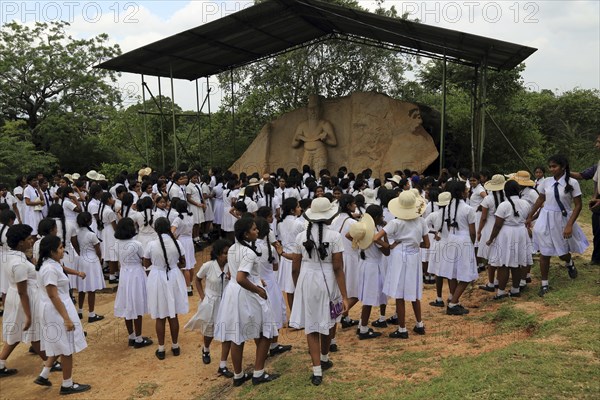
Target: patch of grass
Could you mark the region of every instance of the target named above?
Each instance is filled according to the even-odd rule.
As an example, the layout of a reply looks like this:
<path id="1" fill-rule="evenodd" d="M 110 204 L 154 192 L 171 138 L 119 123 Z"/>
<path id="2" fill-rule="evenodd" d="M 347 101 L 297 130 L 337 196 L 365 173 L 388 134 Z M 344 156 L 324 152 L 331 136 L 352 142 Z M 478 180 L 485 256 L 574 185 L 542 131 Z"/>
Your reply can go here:
<path id="1" fill-rule="evenodd" d="M 499 309 L 495 312 L 487 315 L 484 318 L 496 324 L 497 332 L 502 333 L 510 332 L 518 330 L 522 330 L 532 334 L 539 326 L 539 323 L 536 316 L 520 309 L 516 308 L 513 303 L 506 303 L 501 305 Z"/>
<path id="2" fill-rule="evenodd" d="M 136 388 L 134 394 L 128 399 L 136 399 L 153 396 L 156 390 L 158 389 L 159 385 L 153 382 L 146 382 L 139 384 Z"/>

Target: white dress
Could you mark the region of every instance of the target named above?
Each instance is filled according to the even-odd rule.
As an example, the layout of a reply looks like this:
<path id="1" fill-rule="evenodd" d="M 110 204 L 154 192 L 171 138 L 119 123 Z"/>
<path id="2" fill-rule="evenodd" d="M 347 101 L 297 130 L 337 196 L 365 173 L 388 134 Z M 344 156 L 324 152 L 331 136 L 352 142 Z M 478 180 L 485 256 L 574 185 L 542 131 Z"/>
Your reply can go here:
<path id="1" fill-rule="evenodd" d="M 420 253 L 420 244 L 428 233 L 428 229 L 425 221 L 422 217 L 411 220 L 405 220 L 395 219 L 389 222 L 383 229 L 386 233 L 390 242 L 401 242 L 391 251 L 383 291 L 386 295 L 395 299 L 403 299 L 407 301 L 413 301 L 420 300 L 422 296 L 422 265 Z"/>
<path id="2" fill-rule="evenodd" d="M 134 213 L 131 218 L 135 223 L 138 227 L 138 233 L 135 239 L 141 243 L 144 248 L 152 241 L 158 239 L 158 236 L 153 226 L 154 222 L 160 217 L 159 210 L 155 212 L 151 210 L 144 210 L 146 211 Z"/>
<path id="3" fill-rule="evenodd" d="M 295 250 L 296 238 L 299 233 L 304 230 L 304 226 L 299 222 L 297 218 L 289 214 L 284 220 L 277 224 L 277 236 L 283 248 L 283 252 L 287 254 L 293 253 Z M 279 261 L 279 268 L 277 277 L 279 286 L 284 293 L 294 293 L 295 289 L 292 276 L 292 264 L 291 260 L 281 257 Z"/>
<path id="4" fill-rule="evenodd" d="M 446 208 L 446 215 L 451 214 L 452 216 L 451 222 L 455 220 L 459 227 L 450 227 L 450 231 L 445 223 L 443 230 L 447 232 L 447 238 L 440 250 L 440 259 L 439 272 L 438 276 L 450 279 L 456 279 L 462 282 L 470 282 L 478 279 L 477 264 L 474 251 L 474 247 L 470 237 L 469 224 L 475 224 L 475 211 L 463 201 L 459 201 L 459 205 L 456 218 L 454 219 L 456 199 L 452 199 L 451 203 Z"/>
<path id="5" fill-rule="evenodd" d="M 489 264 L 495 267 L 521 267 L 532 264 L 532 250 L 529 245 L 527 228 L 525 226 L 525 222 L 532 207 L 525 201 L 516 196 L 511 197 L 519 216 L 515 216 L 512 206 L 507 200 L 501 203 L 496 211 L 495 215 L 505 221 L 498 235 L 490 247 L 489 256 Z M 482 241 L 490 239 L 482 236 Z"/>
<path id="6" fill-rule="evenodd" d="M 296 235 L 294 254 L 301 254 L 302 258 L 300 272 L 297 283 L 293 305 L 290 317 L 289 326 L 298 329 L 304 328 L 306 334 L 317 332 L 324 335 L 329 335 L 329 330 L 341 319 L 341 315 L 336 319 L 332 319 L 330 313 L 330 302 L 336 304 L 342 301 L 341 293 L 333 270 L 332 255 L 345 251 L 341 234 L 323 226 L 323 243 L 328 243 L 326 259 L 320 261 L 317 249 L 313 250 L 310 258 L 303 244 L 307 236 L 306 230 Z M 311 238 L 318 244 L 318 224 L 312 224 Z"/>
<path id="7" fill-rule="evenodd" d="M 266 241 L 260 239 L 256 241 L 257 249 L 261 254 L 258 260 L 259 264 L 259 268 L 260 278 L 265 282 L 267 294 L 272 307 L 274 319 L 277 329 L 281 329 L 287 322 L 287 308 L 281 289 L 278 284 L 275 272 L 273 270 L 273 263 L 268 261 L 269 256 L 268 247 Z M 277 254 L 275 248 L 271 244 L 271 254 L 276 260 Z"/>
<path id="8" fill-rule="evenodd" d="M 383 268 L 383 259 L 386 258 L 376 244 L 372 243 L 368 248 L 364 250 L 365 259 L 360 258 L 358 266 L 359 270 L 359 277 L 360 285 L 358 294 L 358 298 L 365 306 L 377 306 L 387 303 L 387 297 L 383 292 L 383 287 L 385 279 L 385 272 Z M 377 229 L 375 229 L 373 234 L 377 233 Z"/>
<path id="9" fill-rule="evenodd" d="M 229 248 L 228 256 L 229 268 L 232 278 L 230 283 L 224 293 L 216 322 L 215 339 L 222 342 L 231 341 L 239 345 L 248 340 L 264 337 L 271 338 L 279 334 L 269 299 L 263 299 L 257 294 L 249 291 L 241 287 L 236 279 L 238 271 L 246 272 L 250 281 L 256 285 L 262 287 L 262 283 L 260 282 L 258 256 L 253 250 L 237 242 Z"/>
<path id="10" fill-rule="evenodd" d="M 101 253 L 104 261 L 118 261 L 118 257 L 116 251 L 116 246 L 115 231 L 111 223 L 117 221 L 117 214 L 109 207 L 103 207 L 102 216 L 99 216 L 104 225 L 103 229 L 98 231 L 101 239 L 102 239 L 101 246 Z"/>
<path id="11" fill-rule="evenodd" d="M 487 215 L 486 219 L 485 224 L 481 231 L 481 237 L 477 251 L 477 257 L 482 258 L 487 260 L 489 257 L 489 249 L 486 243 L 490 236 L 495 222 L 495 218 L 496 206 L 494 196 L 493 192 L 487 196 L 483 200 L 481 204 L 482 208 L 487 208 Z M 475 217 L 481 219 L 480 214 Z"/>
<path id="12" fill-rule="evenodd" d="M 9 250 L 6 240 L 6 234 L 10 226 L 0 224 L 0 244 L 1 242 L 0 249 L 0 294 L 6 293 L 8 288 L 8 279 L 6 275 L 7 273 L 6 263 L 4 262 L 5 258 L 5 253 L 6 255 Z"/>
<path id="13" fill-rule="evenodd" d="M 212 222 L 214 219 L 214 211 L 212 199 L 204 197 L 204 202 L 206 206 L 206 208 L 204 211 L 204 217 L 206 222 Z M 203 196 L 208 196 L 209 198 L 212 193 L 210 186 L 205 183 L 201 183 L 201 187 Z"/>
<path id="14" fill-rule="evenodd" d="M 345 237 L 346 233 L 348 233 L 350 226 L 357 222 L 357 221 L 346 214 L 341 214 L 335 218 L 329 228 L 340 233 L 342 237 L 342 241 L 344 245 L 344 254 L 343 252 L 345 279 L 348 298 L 357 298 L 360 285 L 358 263 L 359 265 L 359 251 L 352 248 L 352 242 Z"/>
<path id="15" fill-rule="evenodd" d="M 213 222 L 217 225 L 221 225 L 222 224 L 224 208 L 223 201 L 224 187 L 220 184 L 215 186 L 213 190 L 215 194 L 214 203 L 214 218 Z"/>
<path id="16" fill-rule="evenodd" d="M 95 245 L 99 244 L 99 240 L 94 232 L 89 231 L 88 228 L 79 228 L 77 231 L 77 238 L 80 250 L 80 254 L 78 266 L 80 271 L 84 272 L 86 275 L 85 279 L 78 277 L 77 280 L 77 287 L 79 292 L 93 292 L 105 288 L 105 283 L 101 264 L 95 250 Z"/>
<path id="17" fill-rule="evenodd" d="M 79 255 L 76 251 L 72 243 L 72 237 L 77 236 L 78 227 L 75 219 L 78 214 L 74 211 L 75 204 L 69 200 L 63 202 L 63 208 L 65 215 L 66 232 L 67 236 L 66 240 L 63 238 L 62 223 L 60 219 L 55 218 L 57 225 L 58 236 L 64 241 L 65 253 L 61 263 L 65 266 L 74 270 L 79 271 Z M 73 290 L 78 288 L 78 275 L 68 275 L 70 286 Z M 69 212 L 69 218 L 66 216 Z"/>
<path id="18" fill-rule="evenodd" d="M 223 209 L 221 229 L 225 232 L 234 232 L 234 226 L 236 219 L 229 211 L 232 207 L 232 200 L 237 199 L 238 190 L 232 190 L 226 189 L 223 193 Z"/>
<path id="19" fill-rule="evenodd" d="M 178 216 L 172 221 L 172 226 L 176 228 L 175 235 L 182 246 L 181 250 L 185 257 L 186 261 L 186 265 L 184 269 L 189 270 L 193 269 L 196 263 L 194 245 L 192 235 L 194 222 L 193 217 L 186 214 L 182 214 L 183 218 Z"/>
<path id="20" fill-rule="evenodd" d="M 430 249 L 420 249 L 421 255 L 421 262 L 429 262 L 429 259 L 433 253 L 433 248 L 434 234 L 430 231 L 434 231 L 433 226 L 428 225 L 429 230 L 428 235 L 430 243 Z M 433 202 L 429 202 L 426 206 L 424 212 L 421 217 L 427 221 L 427 217 L 432 213 L 438 210 L 440 208 Z"/>
<path id="21" fill-rule="evenodd" d="M 277 218 L 275 218 L 277 211 L 280 207 L 280 202 L 278 198 L 269 196 L 268 198 L 266 195 L 257 200 L 257 205 L 259 208 L 262 207 L 267 206 L 271 208 L 273 217 L 273 221 L 270 225 L 272 231 L 275 232 L 277 231 Z"/>
<path id="22" fill-rule="evenodd" d="M 148 311 L 152 319 L 174 318 L 179 314 L 185 314 L 189 312 L 189 306 L 185 280 L 183 274 L 177 265 L 179 259 L 179 255 L 175 243 L 168 234 L 161 234 L 162 238 L 167 254 L 167 258 L 168 262 L 165 261 L 163 250 L 160 242 L 160 238 L 150 243 L 144 250 L 144 258 L 151 261 L 150 272 L 147 279 Z M 182 245 L 178 240 L 180 249 L 182 249 Z"/>
<path id="23" fill-rule="evenodd" d="M 25 218 L 25 207 L 26 207 L 24 199 L 23 197 L 23 200 L 18 200 L 20 199 L 16 196 L 19 195 L 23 196 L 24 192 L 24 188 L 20 186 L 16 186 L 13 191 L 13 194 L 16 200 L 17 204 L 17 208 L 19 212 L 20 216 L 20 222 L 21 224 L 25 223 L 24 216 Z"/>
<path id="24" fill-rule="evenodd" d="M 88 204 L 87 207 L 87 212 L 88 212 L 92 215 L 92 219 L 91 228 L 100 238 L 100 234 L 98 230 L 97 221 L 95 217 L 95 215 L 99 213 L 100 203 L 100 201 L 96 199 L 91 199 Z M 134 199 L 134 203 L 135 205 L 135 201 Z"/>
<path id="25" fill-rule="evenodd" d="M 428 266 L 427 273 L 435 275 L 439 275 L 439 271 L 442 253 L 442 249 L 444 248 L 447 241 L 448 231 L 443 229 L 442 224 L 446 224 L 444 220 L 447 217 L 446 212 L 447 207 L 443 207 L 428 215 L 426 219 L 426 224 L 430 231 L 439 232 L 438 236 L 440 240 L 435 239 L 435 234 L 430 235 L 430 251 L 428 261 Z"/>
<path id="26" fill-rule="evenodd" d="M 40 309 L 42 321 L 41 349 L 45 351 L 47 356 L 69 355 L 79 352 L 87 347 L 87 343 L 84 334 L 83 329 L 74 305 L 69 295 L 69 281 L 64 273 L 60 264 L 51 259 L 46 259 L 42 265 L 38 274 L 38 285 L 40 288 Z M 75 326 L 75 330 L 67 332 L 64 325 L 64 321 L 58 312 L 48 296 L 46 288 L 49 285 L 56 286 L 60 300 L 62 301 L 68 314 L 69 318 Z"/>
<path id="27" fill-rule="evenodd" d="M 23 195 L 24 200 L 23 201 L 25 205 L 24 208 L 24 215 L 21 216 L 24 220 L 24 223 L 28 225 L 33 228 L 32 235 L 36 235 L 39 223 L 43 219 L 42 210 L 42 206 L 31 206 L 27 205 L 25 199 L 29 199 L 31 201 L 40 201 L 40 196 L 37 190 L 29 185 L 25 189 Z"/>
<path id="28" fill-rule="evenodd" d="M 144 255 L 144 247 L 139 241 L 132 239 L 127 240 L 116 240 L 116 251 L 120 265 L 119 284 L 114 304 L 114 315 L 129 320 L 133 320 L 148 313 L 147 301 L 146 274 L 142 265 L 142 259 Z"/>
<path id="29" fill-rule="evenodd" d="M 184 329 L 195 330 L 199 330 L 203 336 L 210 337 L 214 336 L 215 323 L 219 310 L 224 291 L 230 281 L 227 276 L 228 266 L 226 263 L 222 271 L 216 259 L 203 264 L 197 274 L 197 278 L 205 280 L 204 292 L 205 296 L 198 306 L 196 314 L 185 324 Z"/>
<path id="30" fill-rule="evenodd" d="M 575 197 L 581 196 L 581 192 L 579 184 L 575 179 L 570 178 L 569 182 L 573 188 L 572 192 L 565 194 L 565 174 L 558 181 L 558 188 L 559 198 L 564 207 L 566 212 L 566 216 L 562 215 L 560 208 L 555 198 L 554 189 L 554 183 L 557 181 L 553 178 L 546 178 L 538 187 L 539 195 L 545 195 L 545 202 L 543 207 L 540 212 L 533 230 L 533 240 L 536 246 L 544 256 L 560 256 L 569 253 L 583 253 L 589 245 L 587 238 L 577 223 L 574 223 L 571 238 L 564 240 L 563 233 L 564 229 L 572 213 L 571 205 Z"/>
<path id="31" fill-rule="evenodd" d="M 186 196 L 190 196 L 192 201 L 202 204 L 204 201 L 202 191 L 200 184 L 195 184 L 190 182 L 186 187 Z M 189 202 L 188 208 L 192 214 L 194 224 L 201 224 L 205 222 L 205 217 L 203 209 Z"/>
<path id="32" fill-rule="evenodd" d="M 3 321 L 2 325 L 3 339 L 7 344 L 11 345 L 20 342 L 25 342 L 40 341 L 39 291 L 35 266 L 28 261 L 24 253 L 10 249 L 4 255 L 3 266 L 6 270 L 6 277 L 8 280 L 8 287 L 5 299 Z M 31 326 L 27 331 L 23 331 L 23 327 L 26 317 L 18 292 L 17 283 L 26 281 L 31 315 Z"/>

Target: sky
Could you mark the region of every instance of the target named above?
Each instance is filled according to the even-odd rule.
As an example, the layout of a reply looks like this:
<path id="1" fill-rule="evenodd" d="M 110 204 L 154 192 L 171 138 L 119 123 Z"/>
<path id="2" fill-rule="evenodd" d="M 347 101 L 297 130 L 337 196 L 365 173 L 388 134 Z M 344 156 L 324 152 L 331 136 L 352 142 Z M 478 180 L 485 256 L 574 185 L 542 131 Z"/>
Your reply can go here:
<path id="1" fill-rule="evenodd" d="M 600 89 L 600 1 L 555 0 L 545 1 L 411 1 L 385 0 L 384 8 L 394 6 L 400 14 L 408 12 L 410 20 L 418 18 L 422 23 L 470 33 L 537 48 L 536 52 L 525 61 L 526 66 L 523 77 L 526 86 L 531 90 L 549 89 L 560 93 L 577 87 L 587 89 Z M 253 1 L 213 1 L 203 0 L 181 1 L 16 1 L 0 0 L 0 25 L 12 20 L 27 24 L 63 20 L 72 23 L 67 32 L 76 38 L 90 38 L 104 32 L 109 35 L 111 44 L 118 43 L 124 53 L 153 42 L 231 14 L 253 5 Z M 174 80 L 175 101 L 185 109 L 196 110 L 196 87 L 194 82 Z M 141 95 L 141 76 L 133 74 L 123 74 L 117 84 L 128 96 L 126 102 L 134 102 L 135 95 Z M 204 97 L 209 86 L 213 88 L 212 103 L 213 110 L 218 106 L 220 97 L 215 77 L 207 83 L 205 79 L 199 82 L 200 97 Z M 162 78 L 162 94 L 171 97 L 170 80 Z M 158 93 L 157 77 L 147 77 L 147 83 L 154 94 Z M 375 9 L 375 1 L 359 1 L 364 8 Z"/>

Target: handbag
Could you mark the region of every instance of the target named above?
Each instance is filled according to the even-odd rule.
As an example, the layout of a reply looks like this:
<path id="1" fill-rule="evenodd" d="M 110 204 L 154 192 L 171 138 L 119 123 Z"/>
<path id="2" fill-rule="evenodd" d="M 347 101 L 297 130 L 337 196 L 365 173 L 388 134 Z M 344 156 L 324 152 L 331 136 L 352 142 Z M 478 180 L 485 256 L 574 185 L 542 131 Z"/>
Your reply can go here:
<path id="1" fill-rule="evenodd" d="M 341 301 L 334 303 L 331 298 L 331 294 L 329 289 L 322 265 L 321 259 L 318 255 L 319 262 L 323 276 L 328 295 L 329 299 L 330 299 L 329 304 L 330 318 L 335 320 L 336 319 L 342 314 L 343 306 L 343 302 Z"/>

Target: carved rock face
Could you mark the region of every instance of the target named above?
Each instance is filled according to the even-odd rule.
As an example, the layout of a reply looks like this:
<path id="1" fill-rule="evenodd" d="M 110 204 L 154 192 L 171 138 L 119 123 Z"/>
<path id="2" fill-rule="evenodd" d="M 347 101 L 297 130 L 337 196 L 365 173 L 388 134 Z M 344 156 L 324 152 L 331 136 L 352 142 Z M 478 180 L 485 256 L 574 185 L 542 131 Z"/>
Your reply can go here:
<path id="1" fill-rule="evenodd" d="M 344 165 L 351 171 L 358 173 L 367 168 L 373 169 L 373 177 L 382 177 L 384 172 L 407 168 L 421 172 L 437 159 L 439 154 L 432 138 L 423 127 L 417 104 L 396 100 L 379 93 L 368 92 L 355 94 L 337 99 L 321 99 L 320 118 L 332 124 L 337 142 L 335 147 L 328 146 L 326 166 L 333 171 L 337 171 L 338 167 Z M 237 161 L 229 168 L 235 172 L 260 173 L 274 171 L 280 166 L 288 170 L 292 168 L 301 168 L 305 149 L 303 144 L 296 148 L 292 146 L 293 139 L 301 123 L 307 120 L 307 108 L 292 111 L 265 125 L 254 141 Z"/>

